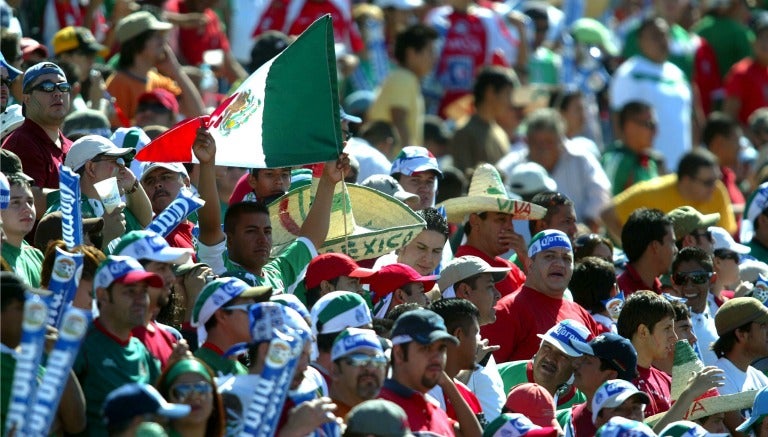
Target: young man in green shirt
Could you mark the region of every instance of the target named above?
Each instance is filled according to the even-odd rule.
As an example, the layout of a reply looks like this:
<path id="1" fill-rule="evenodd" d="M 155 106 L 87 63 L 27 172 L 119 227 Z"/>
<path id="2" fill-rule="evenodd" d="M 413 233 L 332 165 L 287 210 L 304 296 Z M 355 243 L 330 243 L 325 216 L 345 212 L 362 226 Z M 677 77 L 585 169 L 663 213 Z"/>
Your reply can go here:
<path id="1" fill-rule="evenodd" d="M 32 179 L 23 173 L 6 174 L 10 187 L 10 201 L 8 207 L 0 212 L 3 227 L 1 257 L 18 276 L 33 287 L 39 287 L 41 275 L 43 255 L 42 251 L 24 242 L 24 237 L 32 231 L 35 223 L 36 211 L 30 183 Z"/>
<path id="2" fill-rule="evenodd" d="M 93 284 L 100 315 L 92 324 L 84 340 L 74 364 L 73 369 L 82 387 L 86 401 L 87 428 L 82 435 L 107 435 L 101 413 L 101 407 L 107 395 L 116 388 L 131 382 L 152 384 L 160 374 L 160 366 L 141 342 L 130 334 L 133 328 L 145 325 L 149 302 L 148 286 L 161 287 L 164 281 L 156 274 L 148 272 L 132 257 L 109 256 L 97 269 Z"/>

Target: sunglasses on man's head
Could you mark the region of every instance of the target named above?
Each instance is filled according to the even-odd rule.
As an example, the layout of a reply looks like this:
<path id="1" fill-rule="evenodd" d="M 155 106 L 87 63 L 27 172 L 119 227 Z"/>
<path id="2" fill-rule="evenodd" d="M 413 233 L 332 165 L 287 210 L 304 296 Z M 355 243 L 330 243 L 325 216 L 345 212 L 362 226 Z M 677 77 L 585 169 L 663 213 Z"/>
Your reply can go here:
<path id="1" fill-rule="evenodd" d="M 713 273 L 702 271 L 696 271 L 698 272 L 681 273 L 683 272 L 675 273 L 672 278 L 675 284 L 680 285 L 684 285 L 690 282 L 697 285 L 701 285 L 707 283 L 710 279 Z"/>

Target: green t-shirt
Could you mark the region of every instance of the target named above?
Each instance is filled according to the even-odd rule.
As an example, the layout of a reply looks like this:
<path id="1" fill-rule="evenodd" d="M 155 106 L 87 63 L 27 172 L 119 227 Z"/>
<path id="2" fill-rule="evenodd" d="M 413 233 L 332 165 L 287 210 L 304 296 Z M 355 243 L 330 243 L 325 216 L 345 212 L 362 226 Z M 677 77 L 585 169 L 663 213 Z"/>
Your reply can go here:
<path id="1" fill-rule="evenodd" d="M 631 150 L 625 147 L 618 141 L 611 150 L 605 152 L 601 159 L 601 163 L 612 185 L 612 193 L 614 196 L 620 193 L 635 183 L 652 179 L 659 176 L 659 171 L 656 161 L 649 157 L 643 157 Z"/>
<path id="2" fill-rule="evenodd" d="M 213 246 L 207 246 L 198 242 L 198 260 L 209 265 L 217 275 L 234 274 L 241 278 L 249 275 L 254 278 L 251 285 L 272 285 L 275 294 L 282 293 L 295 294 L 298 283 L 303 277 L 309 263 L 317 253 L 313 244 L 307 238 L 298 238 L 285 249 L 282 253 L 265 265 L 262 269 L 262 276 L 258 277 L 249 272 L 239 264 L 229 259 L 226 247 L 227 242 L 226 237 L 222 242 Z M 305 296 L 296 295 L 299 299 L 304 300 Z"/>
<path id="3" fill-rule="evenodd" d="M 690 83 L 693 77 L 694 58 L 696 47 L 694 42 L 687 30 L 676 24 L 672 24 L 670 28 L 670 55 L 668 60 L 682 70 Z M 638 35 L 638 27 L 635 27 L 627 34 L 622 54 L 623 58 L 628 59 L 633 56 L 640 54 Z"/>
<path id="4" fill-rule="evenodd" d="M 243 375 L 248 374 L 248 369 L 237 360 L 227 359 L 212 349 L 203 346 L 197 349 L 193 355 L 204 362 L 213 369 L 217 376 L 236 375 Z"/>
<path id="5" fill-rule="evenodd" d="M 160 373 L 160 363 L 152 357 L 144 345 L 137 338 L 132 337 L 124 344 L 103 330 L 97 319 L 90 327 L 74 363 L 73 369 L 81 385 L 86 401 L 86 407 L 87 427 L 81 436 L 101 436 L 106 435 L 106 429 L 102 421 L 101 409 L 106 396 L 113 390 L 127 383 L 138 383 L 153 384 L 156 380 Z"/>
<path id="6" fill-rule="evenodd" d="M 126 220 L 126 233 L 131 231 L 144 229 L 132 211 L 126 208 L 123 212 Z M 47 194 L 47 202 L 49 206 L 45 213 L 48 214 L 60 210 L 60 202 L 59 191 L 57 190 Z M 83 195 L 81 197 L 81 208 L 82 218 L 93 218 L 97 217 L 87 197 Z"/>
<path id="7" fill-rule="evenodd" d="M 756 36 L 749 28 L 731 18 L 706 15 L 694 26 L 693 31 L 705 39 L 710 44 L 716 55 L 720 75 L 723 79 L 734 64 L 742 59 L 753 55 L 752 45 Z"/>
<path id="8" fill-rule="evenodd" d="M 515 386 L 522 383 L 533 382 L 532 365 L 532 360 L 522 360 L 496 364 L 501 377 L 504 387 L 504 392 L 507 393 Z M 582 403 L 586 402 L 586 396 L 574 387 L 569 385 L 568 391 L 563 395 L 558 397 L 557 405 L 557 409 L 564 409 Z"/>
<path id="9" fill-rule="evenodd" d="M 30 245 L 26 241 L 22 241 L 21 247 L 17 247 L 13 246 L 6 241 L 3 241 L 1 253 L 3 258 L 17 275 L 32 287 L 39 288 L 41 279 L 42 262 L 44 258 L 44 254 L 38 249 Z"/>
<path id="10" fill-rule="evenodd" d="M 759 261 L 768 263 L 768 248 L 762 244 L 754 238 L 748 243 L 745 244 L 751 248 L 749 255 L 753 257 Z"/>

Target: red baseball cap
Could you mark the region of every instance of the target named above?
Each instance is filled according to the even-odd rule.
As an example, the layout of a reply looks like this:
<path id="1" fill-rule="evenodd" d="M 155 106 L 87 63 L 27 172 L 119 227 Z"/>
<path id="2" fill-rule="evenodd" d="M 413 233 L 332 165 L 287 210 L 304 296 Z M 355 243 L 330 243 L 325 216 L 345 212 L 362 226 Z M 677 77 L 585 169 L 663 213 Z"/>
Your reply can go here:
<path id="1" fill-rule="evenodd" d="M 376 273 L 372 270 L 359 267 L 355 261 L 350 257 L 341 253 L 327 253 L 315 257 L 308 265 L 305 277 L 305 285 L 308 290 L 319 286 L 323 280 L 328 281 L 341 276 L 347 276 L 355 278 L 366 278 Z"/>
<path id="2" fill-rule="evenodd" d="M 411 282 L 420 282 L 424 284 L 425 291 L 431 291 L 440 275 L 423 276 L 411 267 L 405 264 L 395 263 L 383 267 L 377 272 L 371 276 L 361 279 L 362 283 L 370 284 L 374 294 L 373 299 L 375 304 L 383 297 L 397 289 L 402 287 Z"/>
<path id="3" fill-rule="evenodd" d="M 160 88 L 156 88 L 151 91 L 146 92 L 140 95 L 138 99 L 138 103 L 153 102 L 159 103 L 176 115 L 179 111 L 179 105 L 175 95 L 166 89 Z"/>
<path id="4" fill-rule="evenodd" d="M 536 425 L 543 427 L 559 427 L 555 417 L 555 403 L 551 394 L 541 385 L 533 383 L 524 383 L 514 386 L 507 396 L 505 407 L 511 412 L 522 414 L 527 417 Z"/>

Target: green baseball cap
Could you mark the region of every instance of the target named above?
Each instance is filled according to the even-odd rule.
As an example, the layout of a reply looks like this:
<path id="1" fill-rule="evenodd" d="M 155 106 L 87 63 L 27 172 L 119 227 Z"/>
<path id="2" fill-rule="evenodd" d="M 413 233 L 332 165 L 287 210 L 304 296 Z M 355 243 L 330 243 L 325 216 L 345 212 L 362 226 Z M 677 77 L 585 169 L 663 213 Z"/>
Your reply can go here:
<path id="1" fill-rule="evenodd" d="M 186 263 L 191 259 L 192 253 L 191 249 L 171 247 L 165 239 L 160 235 L 154 232 L 146 230 L 138 230 L 126 233 L 119 241 L 113 250 L 113 254 L 123 256 L 129 256 L 138 260 L 143 259 L 158 262 L 162 262 L 176 264 L 182 264 Z"/>

